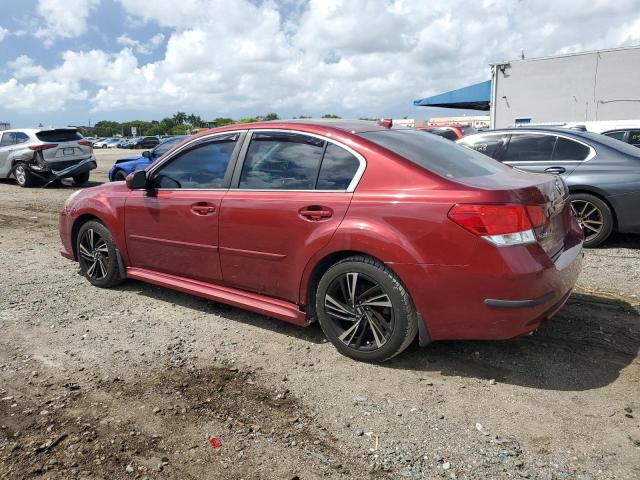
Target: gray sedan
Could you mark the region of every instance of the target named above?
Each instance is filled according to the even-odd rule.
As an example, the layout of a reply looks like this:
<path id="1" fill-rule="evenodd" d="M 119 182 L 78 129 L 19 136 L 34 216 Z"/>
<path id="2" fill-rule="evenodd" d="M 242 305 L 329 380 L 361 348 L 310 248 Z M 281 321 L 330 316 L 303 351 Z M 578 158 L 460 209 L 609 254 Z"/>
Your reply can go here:
<path id="1" fill-rule="evenodd" d="M 640 149 L 600 134 L 560 128 L 516 128 L 489 131 L 465 137 L 457 142 L 519 169 L 535 172 L 561 175 L 569 188 L 573 211 L 585 233 L 585 246 L 592 247 L 600 244 L 608 238 L 612 231 L 628 233 L 640 233 Z"/>

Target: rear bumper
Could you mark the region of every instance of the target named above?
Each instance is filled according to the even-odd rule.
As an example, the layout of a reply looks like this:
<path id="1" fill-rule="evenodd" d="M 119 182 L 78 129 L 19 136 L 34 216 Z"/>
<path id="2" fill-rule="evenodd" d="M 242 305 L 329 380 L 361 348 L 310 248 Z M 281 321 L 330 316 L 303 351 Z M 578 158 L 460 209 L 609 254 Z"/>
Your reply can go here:
<path id="1" fill-rule="evenodd" d="M 576 224 L 566 237 L 563 252 L 552 261 L 538 245 L 498 248 L 489 245 L 480 247 L 468 264 L 459 266 L 389 264 L 403 280 L 411 294 L 419 314 L 424 320 L 429 340 L 477 339 L 509 339 L 534 331 L 544 321 L 552 317 L 566 302 L 576 282 L 582 267 L 582 233 Z"/>
<path id="2" fill-rule="evenodd" d="M 92 155 L 91 157 L 79 161 L 79 162 L 64 169 L 56 170 L 56 166 L 53 162 L 48 164 L 49 169 L 43 169 L 37 164 L 28 165 L 30 172 L 39 177 L 45 179 L 59 179 L 77 176 L 97 168 L 96 158 Z"/>

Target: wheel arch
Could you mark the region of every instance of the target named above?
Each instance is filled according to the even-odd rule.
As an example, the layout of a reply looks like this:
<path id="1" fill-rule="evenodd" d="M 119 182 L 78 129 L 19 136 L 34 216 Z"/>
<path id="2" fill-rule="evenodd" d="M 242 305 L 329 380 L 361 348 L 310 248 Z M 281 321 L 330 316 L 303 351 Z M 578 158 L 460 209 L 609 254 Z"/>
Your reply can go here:
<path id="1" fill-rule="evenodd" d="M 613 230 L 616 231 L 618 230 L 618 222 L 617 213 L 613 204 L 609 201 L 604 193 L 600 190 L 596 188 L 591 187 L 579 186 L 574 187 L 569 187 L 569 194 L 588 194 L 596 197 L 607 205 L 612 213 L 613 219 Z"/>

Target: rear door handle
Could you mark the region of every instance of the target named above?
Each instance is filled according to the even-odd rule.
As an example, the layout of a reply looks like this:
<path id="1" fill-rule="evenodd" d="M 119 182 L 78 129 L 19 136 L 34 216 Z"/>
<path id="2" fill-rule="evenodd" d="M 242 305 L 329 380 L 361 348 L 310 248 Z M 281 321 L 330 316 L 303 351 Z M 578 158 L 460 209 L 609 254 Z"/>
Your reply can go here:
<path id="1" fill-rule="evenodd" d="M 550 173 L 557 174 L 561 174 L 566 172 L 566 169 L 563 167 L 557 166 L 553 166 L 546 169 L 545 168 L 545 172 Z"/>
<path id="2" fill-rule="evenodd" d="M 206 202 L 198 202 L 191 205 L 191 210 L 194 214 L 202 216 L 211 215 L 215 213 L 216 209 L 214 205 Z"/>
<path id="3" fill-rule="evenodd" d="M 323 206 L 317 205 L 312 205 L 301 208 L 298 212 L 300 216 L 306 220 L 313 221 L 319 221 L 327 219 L 332 217 L 333 213 L 332 209 Z"/>

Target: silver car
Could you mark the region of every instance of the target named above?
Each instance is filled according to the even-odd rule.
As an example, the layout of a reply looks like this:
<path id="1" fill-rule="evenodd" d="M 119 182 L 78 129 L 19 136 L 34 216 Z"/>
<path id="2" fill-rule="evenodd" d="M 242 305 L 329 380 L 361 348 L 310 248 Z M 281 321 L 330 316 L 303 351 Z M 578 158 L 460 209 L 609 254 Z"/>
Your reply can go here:
<path id="1" fill-rule="evenodd" d="M 76 128 L 67 128 L 43 129 L 13 129 L 0 132 L 0 178 L 7 178 L 14 177 L 21 187 L 29 187 L 41 182 L 48 184 L 55 180 L 65 178 L 72 178 L 75 184 L 85 184 L 89 179 L 90 171 L 96 168 L 96 162 L 92 152 L 92 142 L 85 140 L 78 132 Z"/>

